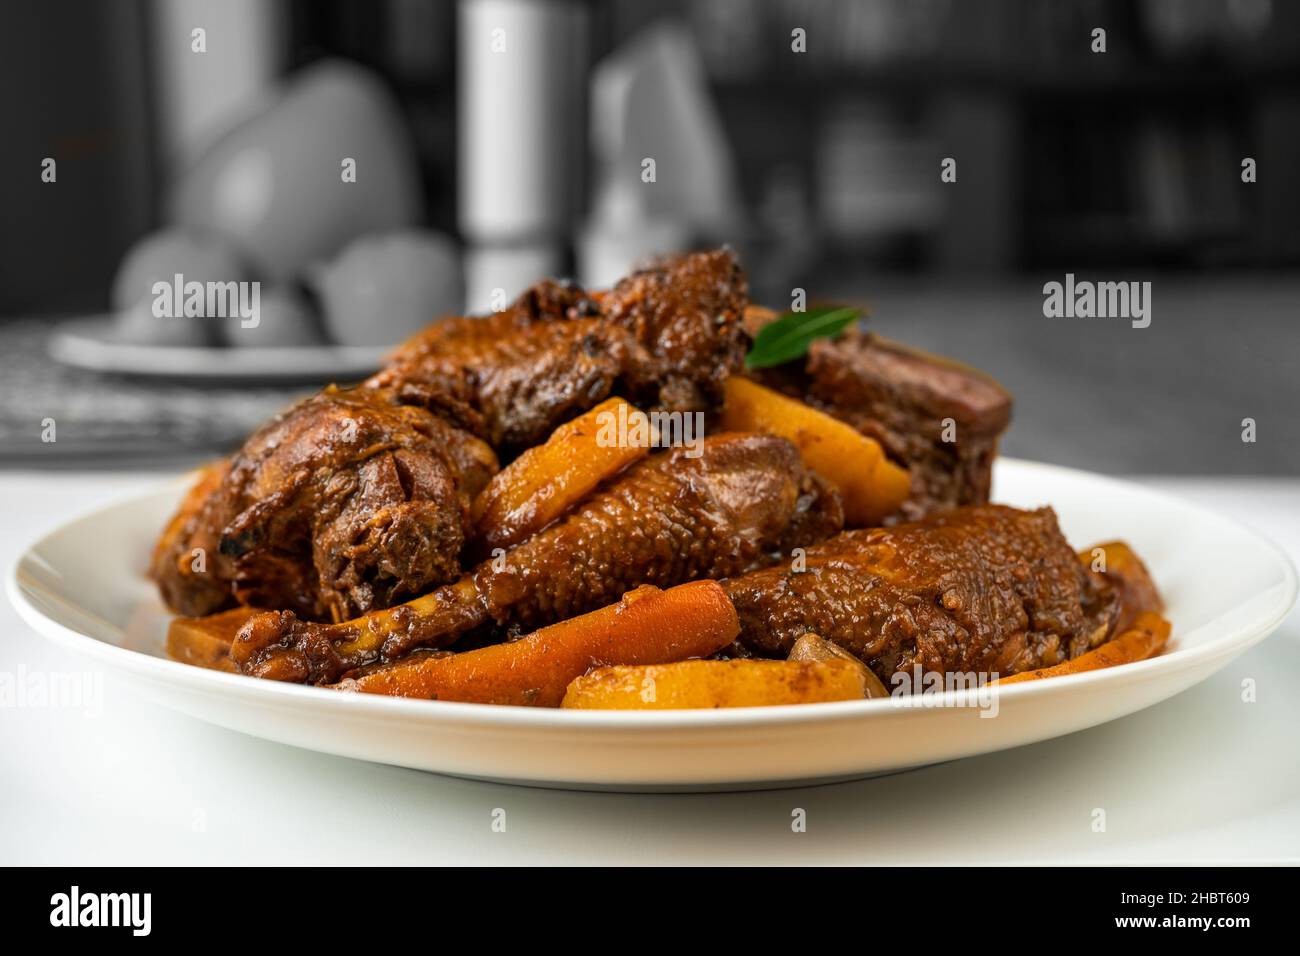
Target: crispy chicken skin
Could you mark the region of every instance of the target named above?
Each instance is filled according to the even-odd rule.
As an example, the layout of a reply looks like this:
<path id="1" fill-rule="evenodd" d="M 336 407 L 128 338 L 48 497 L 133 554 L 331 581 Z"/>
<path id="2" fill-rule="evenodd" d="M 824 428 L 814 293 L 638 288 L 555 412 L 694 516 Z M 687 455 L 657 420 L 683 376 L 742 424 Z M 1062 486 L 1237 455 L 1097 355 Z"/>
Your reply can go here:
<path id="1" fill-rule="evenodd" d="M 871 667 L 888 687 L 893 674 L 919 666 L 924 672 L 964 672 L 1009 674 L 1058 663 L 1099 645 L 1115 623 L 1117 601 L 1113 586 L 1081 564 L 1061 533 L 1050 507 L 1028 512 L 999 505 L 966 507 L 890 528 L 851 530 L 807 549 L 806 570 L 774 565 L 724 582 L 741 619 L 741 643 L 755 654 L 784 657 L 801 634 L 814 633 L 848 650 Z"/>
<path id="2" fill-rule="evenodd" d="M 496 456 L 487 444 L 428 409 L 400 403 L 390 391 L 328 389 L 294 406 L 255 433 L 222 471 L 197 485 L 161 543 L 152 570 L 170 606 L 191 616 L 211 613 L 236 603 L 290 609 L 310 619 L 342 620 L 413 597 L 460 574 L 459 555 L 469 530 L 469 501 L 497 470 Z M 205 560 L 198 570 L 190 558 L 200 548 Z"/>

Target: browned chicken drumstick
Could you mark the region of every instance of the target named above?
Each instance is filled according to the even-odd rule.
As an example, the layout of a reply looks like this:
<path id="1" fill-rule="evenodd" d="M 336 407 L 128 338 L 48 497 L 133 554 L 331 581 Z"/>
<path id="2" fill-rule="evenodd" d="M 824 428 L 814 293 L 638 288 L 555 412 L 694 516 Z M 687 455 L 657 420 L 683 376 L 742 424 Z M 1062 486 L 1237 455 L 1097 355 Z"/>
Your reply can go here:
<path id="1" fill-rule="evenodd" d="M 490 622 L 502 627 L 532 629 L 599 608 L 617 600 L 622 593 L 644 583 L 665 588 L 698 578 L 729 576 L 769 562 L 771 553 L 825 539 L 843 525 L 838 495 L 805 469 L 794 446 L 782 438 L 750 434 L 723 434 L 708 438 L 698 458 L 681 449 L 645 459 L 584 501 L 574 512 L 495 559 L 489 559 L 460 581 L 397 608 L 338 625 L 312 624 L 287 611 L 258 614 L 243 627 L 232 649 L 232 659 L 242 672 L 270 678 L 318 683 L 335 681 L 347 670 L 375 660 L 394 660 L 417 646 L 446 645 L 474 627 Z"/>
<path id="2" fill-rule="evenodd" d="M 807 550 L 805 567 L 774 566 L 737 577 L 724 584 L 739 614 L 742 645 L 763 656 L 785 656 L 801 634 L 815 633 L 855 654 L 888 686 L 894 674 L 918 666 L 923 672 L 1011 674 L 1072 659 L 1107 640 L 1126 612 L 1159 610 L 1159 598 L 1140 564 L 1124 571 L 1146 579 L 1145 586 L 1127 586 L 1127 593 L 1155 606 L 1122 609 L 1118 582 L 1083 565 L 1061 534 L 1052 509 L 1025 511 L 1003 506 L 969 506 L 891 528 L 847 531 Z"/>

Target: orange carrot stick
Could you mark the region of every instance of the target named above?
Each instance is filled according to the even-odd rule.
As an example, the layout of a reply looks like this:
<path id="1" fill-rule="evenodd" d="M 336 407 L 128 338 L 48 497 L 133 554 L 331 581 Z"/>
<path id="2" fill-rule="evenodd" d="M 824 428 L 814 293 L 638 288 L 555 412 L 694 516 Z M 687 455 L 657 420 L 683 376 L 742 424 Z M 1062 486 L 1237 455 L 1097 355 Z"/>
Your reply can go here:
<path id="1" fill-rule="evenodd" d="M 502 704 L 558 707 L 571 681 L 599 665 L 667 663 L 710 655 L 728 644 L 740 633 L 736 612 L 724 590 L 714 581 L 692 582 L 664 591 L 646 585 L 628 593 L 616 604 L 542 629 L 520 640 L 444 657 L 419 654 L 394 663 L 371 668 L 334 686 L 341 690 L 430 699 Z"/>

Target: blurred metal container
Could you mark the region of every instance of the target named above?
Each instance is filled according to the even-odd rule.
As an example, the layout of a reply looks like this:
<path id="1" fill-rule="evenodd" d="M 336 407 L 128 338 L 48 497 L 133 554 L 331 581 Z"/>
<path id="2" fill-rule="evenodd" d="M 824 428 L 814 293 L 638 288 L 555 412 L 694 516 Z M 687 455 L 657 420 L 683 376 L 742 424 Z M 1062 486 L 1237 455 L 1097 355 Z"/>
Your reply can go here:
<path id="1" fill-rule="evenodd" d="M 579 0 L 461 0 L 458 87 L 459 165 L 460 188 L 458 218 L 462 233 L 473 243 L 518 245 L 523 242 L 546 244 L 563 242 L 580 206 L 585 132 L 585 79 L 588 56 L 588 10 Z"/>

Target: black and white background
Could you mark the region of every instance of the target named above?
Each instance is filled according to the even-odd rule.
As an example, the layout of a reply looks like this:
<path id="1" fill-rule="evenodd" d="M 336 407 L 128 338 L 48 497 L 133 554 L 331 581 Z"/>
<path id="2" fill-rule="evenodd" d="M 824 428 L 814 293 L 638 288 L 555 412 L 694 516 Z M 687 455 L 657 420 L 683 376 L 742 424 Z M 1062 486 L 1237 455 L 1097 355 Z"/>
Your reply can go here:
<path id="1" fill-rule="evenodd" d="M 234 441 L 289 394 L 257 384 L 208 392 L 183 379 L 154 383 L 67 371 L 45 357 L 45 335 L 61 318 L 109 312 L 113 280 L 133 243 L 186 217 L 186 196 L 224 187 L 192 173 L 204 153 L 231 134 L 259 144 L 260 129 L 231 133 L 281 88 L 315 67 L 358 66 L 379 83 L 397 112 L 411 181 L 375 187 L 418 198 L 390 227 L 429 229 L 455 246 L 442 298 L 486 310 L 486 289 L 516 290 L 549 271 L 600 281 L 652 252 L 727 240 L 741 249 L 759 300 L 783 306 L 796 286 L 815 298 L 866 304 L 878 331 L 990 370 L 1020 398 L 1005 452 L 1113 473 L 1289 475 L 1300 465 L 1297 305 L 1300 295 L 1300 10 L 1275 0 L 1101 1 L 705 0 L 518 3 L 401 1 L 48 2 L 7 4 L 0 36 L 0 89 L 4 89 L 3 215 L 0 219 L 0 459 L 42 467 L 72 460 L 125 464 L 200 456 Z M 320 224 L 307 213 L 339 193 L 334 141 L 347 148 L 348 114 L 338 114 L 333 135 L 305 136 L 286 118 L 273 172 L 244 186 L 292 193 L 275 215 Z M 1150 281 L 1152 325 L 1137 331 L 1121 320 L 1044 318 L 1041 285 L 1069 274 L 1093 281 Z M 479 19 L 545 37 L 554 57 L 493 56 L 458 40 Z M 292 261 L 329 257 L 362 232 L 383 228 L 383 212 L 303 245 L 289 228 L 274 238 Z M 658 159 L 658 182 L 640 195 L 621 168 L 647 154 Z M 59 422 L 58 448 L 41 448 L 41 420 Z M 1257 422 L 1257 442 L 1242 443 L 1242 419 Z M 42 181 L 44 158 L 57 160 L 57 182 Z M 192 26 L 205 29 L 205 52 L 193 52 Z M 940 179 L 943 160 L 955 160 L 955 183 Z M 1105 29 L 1105 52 L 1094 52 L 1094 29 Z"/>

